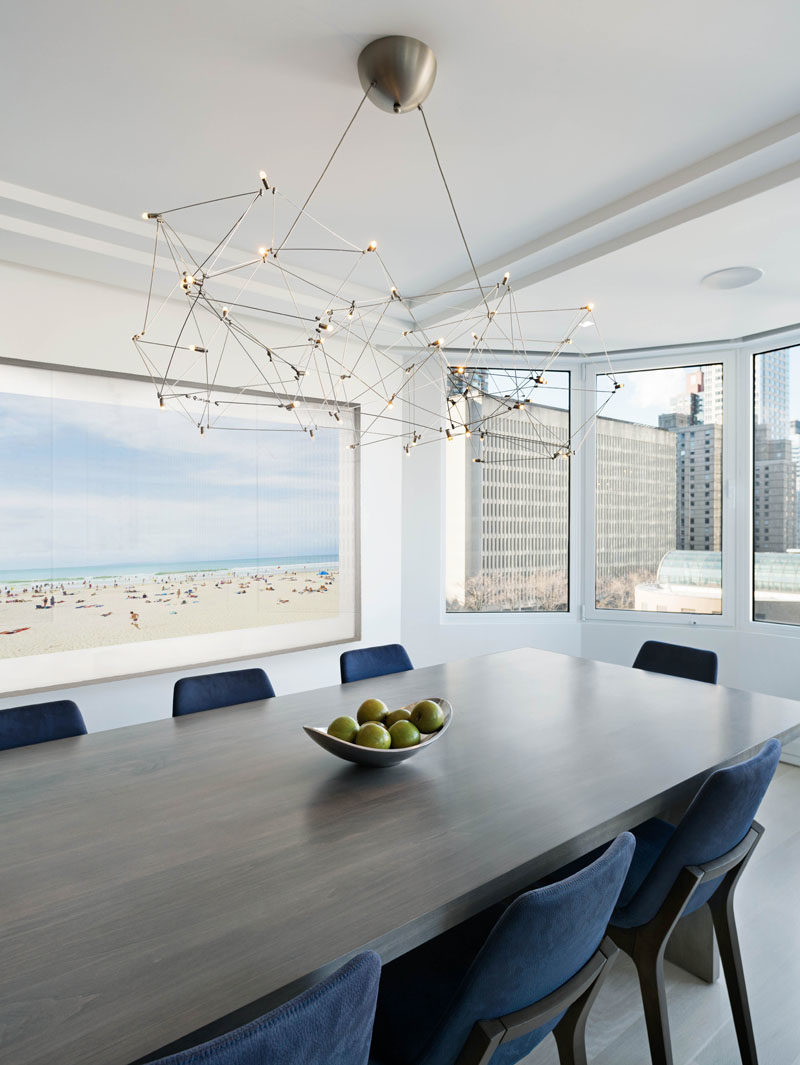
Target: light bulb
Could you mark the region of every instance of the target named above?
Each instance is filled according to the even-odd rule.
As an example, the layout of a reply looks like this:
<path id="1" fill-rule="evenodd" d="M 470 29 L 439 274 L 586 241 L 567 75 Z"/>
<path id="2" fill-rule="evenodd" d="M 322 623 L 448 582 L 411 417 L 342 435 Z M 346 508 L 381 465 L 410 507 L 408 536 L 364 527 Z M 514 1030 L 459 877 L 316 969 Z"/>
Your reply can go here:
<path id="1" fill-rule="evenodd" d="M 470 429 L 469 428 L 465 428 L 465 436 L 470 437 L 472 434 Z"/>
<path id="2" fill-rule="evenodd" d="M 463 375 L 465 372 L 465 367 L 463 366 L 459 366 L 456 371 L 458 375 Z"/>
<path id="3" fill-rule="evenodd" d="M 582 308 L 582 309 L 587 311 L 591 311 L 595 308 L 593 303 L 589 303 Z"/>
<path id="4" fill-rule="evenodd" d="M 410 448 L 409 444 L 404 444 L 404 449 L 406 456 L 410 456 Z"/>
<path id="5" fill-rule="evenodd" d="M 161 394 L 159 397 L 159 406 L 162 410 L 165 406 L 164 398 Z"/>
<path id="6" fill-rule="evenodd" d="M 448 442 L 452 442 L 453 438 L 451 431 L 449 429 L 447 430 L 446 431 L 446 435 Z"/>
<path id="7" fill-rule="evenodd" d="M 377 248 L 377 242 L 373 240 L 369 242 L 366 250 L 369 252 L 374 252 Z"/>
<path id="8" fill-rule="evenodd" d="M 266 257 L 268 249 L 264 247 L 260 247 L 258 250 L 258 254 L 263 258 Z"/>
<path id="9" fill-rule="evenodd" d="M 335 419 L 337 422 L 341 422 L 341 417 L 338 411 L 335 411 L 333 415 Z"/>
<path id="10" fill-rule="evenodd" d="M 504 275 L 503 280 L 503 284 L 506 285 L 510 277 L 510 273 L 506 272 Z"/>
<path id="11" fill-rule="evenodd" d="M 225 306 L 223 306 L 222 311 L 222 317 L 227 318 L 229 314 L 229 308 Z"/>

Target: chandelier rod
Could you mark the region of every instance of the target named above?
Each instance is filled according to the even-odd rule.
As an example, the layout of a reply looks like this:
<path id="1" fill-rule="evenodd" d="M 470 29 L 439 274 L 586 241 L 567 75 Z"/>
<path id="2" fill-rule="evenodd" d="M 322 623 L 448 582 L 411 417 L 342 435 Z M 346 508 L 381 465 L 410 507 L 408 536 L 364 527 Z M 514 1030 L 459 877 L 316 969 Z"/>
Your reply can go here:
<path id="1" fill-rule="evenodd" d="M 462 226 L 439 157 L 422 105 L 418 104 L 418 110 L 422 116 L 426 132 L 452 209 L 463 243 L 487 312 L 489 312 L 489 306 Z"/>
<path id="2" fill-rule="evenodd" d="M 360 102 L 320 175 L 297 214 L 288 231 L 278 247 L 274 252 L 275 256 L 281 251 L 315 192 L 325 175 L 351 127 L 355 121 L 375 82 L 372 82 L 366 90 Z"/>

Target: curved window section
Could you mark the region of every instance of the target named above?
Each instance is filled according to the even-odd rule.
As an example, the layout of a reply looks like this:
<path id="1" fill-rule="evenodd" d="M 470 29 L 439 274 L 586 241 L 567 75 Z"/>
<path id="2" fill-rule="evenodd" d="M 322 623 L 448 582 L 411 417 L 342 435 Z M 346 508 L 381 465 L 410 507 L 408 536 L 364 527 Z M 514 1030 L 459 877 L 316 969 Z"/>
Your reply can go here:
<path id="1" fill-rule="evenodd" d="M 753 463 L 752 476 L 753 512 L 753 620 L 794 625 L 800 624 L 800 425 L 800 346 L 759 353 L 753 359 Z"/>
<path id="2" fill-rule="evenodd" d="M 566 612 L 569 608 L 569 570 L 570 462 L 553 456 L 570 441 L 570 373 L 548 371 L 546 387 L 536 387 L 534 374 L 513 367 L 493 373 L 474 367 L 452 371 L 448 399 L 452 424 L 460 429 L 446 445 L 446 612 L 470 614 L 483 613 Z"/>
<path id="3" fill-rule="evenodd" d="M 595 604 L 597 609 L 715 615 L 722 612 L 722 504 L 723 366 L 719 363 L 631 371 L 614 375 L 623 387 L 597 420 Z M 597 375 L 598 406 L 604 402 L 612 384 L 607 375 Z"/>

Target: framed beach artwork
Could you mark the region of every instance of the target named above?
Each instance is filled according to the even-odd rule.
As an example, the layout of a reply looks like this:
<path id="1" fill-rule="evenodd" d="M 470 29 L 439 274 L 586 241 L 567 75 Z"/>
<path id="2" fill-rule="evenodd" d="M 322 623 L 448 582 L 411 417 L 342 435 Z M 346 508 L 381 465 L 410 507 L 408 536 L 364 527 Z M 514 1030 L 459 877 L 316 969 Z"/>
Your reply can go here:
<path id="1" fill-rule="evenodd" d="M 0 485 L 0 672 L 3 694 L 226 661 L 358 638 L 359 632 L 358 542 L 358 450 L 351 447 L 358 411 L 341 409 L 344 427 L 326 428 L 323 416 L 313 439 L 298 429 L 289 411 L 276 406 L 233 404 L 215 429 L 203 433 L 178 411 L 158 409 L 151 383 L 136 378 L 6 364 L 0 365 Z"/>

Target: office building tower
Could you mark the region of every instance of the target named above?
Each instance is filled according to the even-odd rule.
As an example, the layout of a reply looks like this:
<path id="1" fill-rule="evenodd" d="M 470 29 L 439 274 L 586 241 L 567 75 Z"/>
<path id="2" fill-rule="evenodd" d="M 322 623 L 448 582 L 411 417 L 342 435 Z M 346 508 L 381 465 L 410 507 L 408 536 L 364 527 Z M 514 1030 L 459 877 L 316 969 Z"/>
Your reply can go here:
<path id="1" fill-rule="evenodd" d="M 549 434 L 555 442 L 568 436 L 568 411 L 536 405 L 530 408 L 534 421 L 522 410 L 517 416 L 505 415 L 503 433 L 487 432 L 484 440 L 460 438 L 447 447 L 447 600 L 455 610 L 468 592 L 475 610 L 476 579 L 481 578 L 483 594 L 504 597 L 509 604 L 505 609 L 566 609 L 569 552 L 569 488 L 570 462 L 544 457 L 530 446 Z M 676 510 L 676 438 L 673 432 L 625 421 L 600 417 L 597 421 L 597 585 L 636 574 L 654 574 L 663 555 L 675 547 Z M 471 401 L 470 419 L 480 418 L 480 401 Z"/>
<path id="2" fill-rule="evenodd" d="M 721 513 L 722 439 L 722 425 L 715 423 L 702 423 L 675 429 L 676 441 L 676 548 L 680 550 L 721 551 L 722 520 Z"/>

